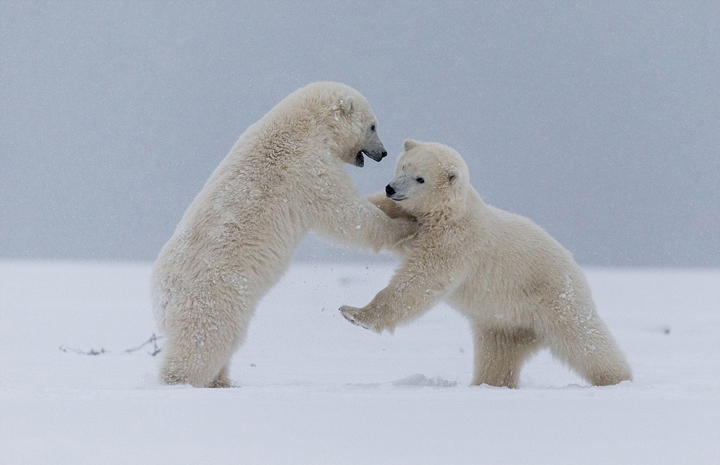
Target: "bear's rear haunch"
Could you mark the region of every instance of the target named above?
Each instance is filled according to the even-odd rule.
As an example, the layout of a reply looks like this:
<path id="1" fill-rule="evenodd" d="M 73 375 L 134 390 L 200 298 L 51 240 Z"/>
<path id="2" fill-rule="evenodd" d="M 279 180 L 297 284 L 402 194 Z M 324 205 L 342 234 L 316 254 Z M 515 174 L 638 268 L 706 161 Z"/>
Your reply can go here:
<path id="1" fill-rule="evenodd" d="M 395 177 L 388 185 L 385 192 L 371 196 L 370 200 L 392 218 L 415 217 L 420 225 L 417 235 L 403 247 L 403 264 L 387 286 L 365 308 L 341 307 L 342 314 L 352 323 L 380 332 L 417 318 L 441 300 L 445 300 L 468 318 L 472 327 L 475 351 L 473 384 L 517 387 L 522 364 L 543 346 L 593 385 L 609 385 L 632 379 L 631 370 L 616 343 L 597 313 L 584 275 L 569 253 L 543 230 L 528 219 L 486 205 L 471 186 L 467 166 L 459 154 L 451 148 L 437 143 L 424 143 L 408 140 L 405 144 L 405 152 L 398 160 Z"/>
<path id="2" fill-rule="evenodd" d="M 167 337 L 160 380 L 168 384 L 190 384 L 197 387 L 229 387 L 228 365 L 234 352 L 243 341 L 257 303 L 284 273 L 295 249 L 310 228 L 346 243 L 378 249 L 395 245 L 413 233 L 417 226 L 404 219 L 393 220 L 357 194 L 343 168 L 344 162 L 362 167 L 365 155 L 379 162 L 386 154 L 376 130 L 377 122 L 368 102 L 354 89 L 340 83 L 320 82 L 304 87 L 291 94 L 242 134 L 227 156 L 220 164 L 187 210 L 173 235 L 161 251 L 154 266 L 152 280 L 153 305 L 158 325 Z"/>

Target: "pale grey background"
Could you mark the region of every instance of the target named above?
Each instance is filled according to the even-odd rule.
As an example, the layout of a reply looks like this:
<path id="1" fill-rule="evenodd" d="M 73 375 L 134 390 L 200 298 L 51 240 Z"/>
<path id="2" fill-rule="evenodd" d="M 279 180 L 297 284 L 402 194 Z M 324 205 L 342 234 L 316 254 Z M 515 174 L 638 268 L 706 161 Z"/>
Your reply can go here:
<path id="1" fill-rule="evenodd" d="M 94 259 L 153 260 L 186 208 L 241 132 L 292 90 L 315 80 L 338 80 L 356 87 L 369 99 L 378 117 L 380 133 L 392 156 L 380 165 L 370 161 L 363 170 L 347 167 L 362 193 L 381 189 L 390 177 L 404 137 L 442 142 L 456 147 L 467 159 L 476 188 L 488 203 L 531 217 L 571 250 L 581 264 L 629 266 L 720 266 L 720 2 L 600 2 L 208 2 L 159 2 L 131 1 L 40 2 L 0 0 L 0 259 Z M 304 243 L 298 258 L 348 259 L 368 256 L 328 247 L 318 240 Z"/>

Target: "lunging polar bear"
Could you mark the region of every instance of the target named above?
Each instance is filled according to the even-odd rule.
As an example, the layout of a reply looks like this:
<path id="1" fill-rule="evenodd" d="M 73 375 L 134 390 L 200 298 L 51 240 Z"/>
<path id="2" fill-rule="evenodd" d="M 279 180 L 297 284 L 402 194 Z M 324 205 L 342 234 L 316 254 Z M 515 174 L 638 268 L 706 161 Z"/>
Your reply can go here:
<path id="1" fill-rule="evenodd" d="M 406 140 L 404 146 L 405 152 L 398 160 L 395 178 L 386 186 L 386 192 L 370 199 L 391 217 L 415 216 L 420 226 L 416 237 L 406 243 L 402 265 L 389 284 L 365 308 L 341 307 L 342 314 L 352 323 L 380 332 L 417 318 L 442 298 L 468 318 L 473 329 L 475 352 L 473 384 L 517 387 L 520 371 L 524 362 L 540 348 L 548 347 L 554 356 L 565 362 L 592 385 L 612 385 L 632 378 L 631 371 L 621 351 L 597 313 L 584 275 L 569 253 L 543 230 L 528 219 L 486 205 L 470 184 L 467 165 L 456 151 L 444 145 Z"/>
<path id="2" fill-rule="evenodd" d="M 343 168 L 343 162 L 363 166 L 365 155 L 378 162 L 387 155 L 376 131 L 376 119 L 368 103 L 356 90 L 339 83 L 322 82 L 309 85 L 289 95 L 260 120 L 245 131 L 188 208 L 176 230 L 157 258 L 152 275 L 153 306 L 159 326 L 167 334 L 160 380 L 169 384 L 190 384 L 197 387 L 229 387 L 228 364 L 234 351 L 243 342 L 250 319 L 259 300 L 280 278 L 286 269 L 297 245 L 309 229 L 315 229 L 348 243 L 379 248 L 394 245 L 414 232 L 417 226 L 405 219 L 391 219 L 372 204 L 358 196 Z"/>

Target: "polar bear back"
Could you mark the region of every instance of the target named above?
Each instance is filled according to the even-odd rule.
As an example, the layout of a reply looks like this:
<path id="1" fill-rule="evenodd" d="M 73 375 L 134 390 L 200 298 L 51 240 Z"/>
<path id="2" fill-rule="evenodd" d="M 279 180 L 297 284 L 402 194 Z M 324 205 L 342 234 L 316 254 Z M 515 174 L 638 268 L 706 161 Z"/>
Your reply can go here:
<path id="1" fill-rule="evenodd" d="M 469 220 L 464 227 L 474 232 L 462 247 L 469 258 L 467 278 L 449 298 L 464 314 L 472 307 L 473 318 L 494 319 L 498 314 L 498 309 L 503 309 L 504 319 L 515 324 L 531 324 L 527 320 L 537 314 L 533 309 L 550 307 L 563 294 L 576 296 L 587 300 L 591 293 L 583 274 L 575 263 L 570 253 L 541 228 L 527 218 L 484 204 L 475 190 L 470 186 L 468 196 Z"/>

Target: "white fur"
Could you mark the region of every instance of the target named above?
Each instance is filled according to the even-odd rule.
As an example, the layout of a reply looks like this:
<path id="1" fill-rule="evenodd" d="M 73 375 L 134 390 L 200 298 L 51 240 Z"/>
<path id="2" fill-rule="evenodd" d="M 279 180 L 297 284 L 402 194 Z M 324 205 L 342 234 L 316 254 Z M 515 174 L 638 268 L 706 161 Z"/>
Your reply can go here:
<path id="1" fill-rule="evenodd" d="M 402 266 L 388 285 L 365 308 L 341 307 L 342 314 L 353 323 L 381 332 L 417 318 L 440 300 L 445 300 L 469 319 L 473 329 L 475 352 L 473 384 L 516 387 L 523 363 L 540 348 L 548 347 L 554 356 L 565 362 L 586 380 L 595 385 L 608 385 L 631 379 L 631 370 L 608 330 L 597 314 L 586 279 L 568 251 L 529 219 L 486 205 L 470 184 L 467 166 L 456 151 L 442 144 L 405 141 L 405 154 L 399 158 L 394 179 L 389 185 L 396 191 L 392 201 L 383 194 L 371 196 L 371 200 L 391 217 L 414 216 L 421 226 L 415 238 L 405 244 Z"/>
<path id="2" fill-rule="evenodd" d="M 242 342 L 257 303 L 284 273 L 296 247 L 311 227 L 347 243 L 379 248 L 393 245 L 413 232 L 417 227 L 407 220 L 393 220 L 357 194 L 343 168 L 343 163 L 355 163 L 360 150 L 379 159 L 385 151 L 373 127 L 376 121 L 368 102 L 355 90 L 339 83 L 321 82 L 301 88 L 283 100 L 260 120 L 245 131 L 188 208 L 176 230 L 157 258 L 152 277 L 153 303 L 158 325 L 167 334 L 161 378 L 167 384 L 187 383 L 196 386 L 228 386 L 227 367 L 233 353 Z"/>

